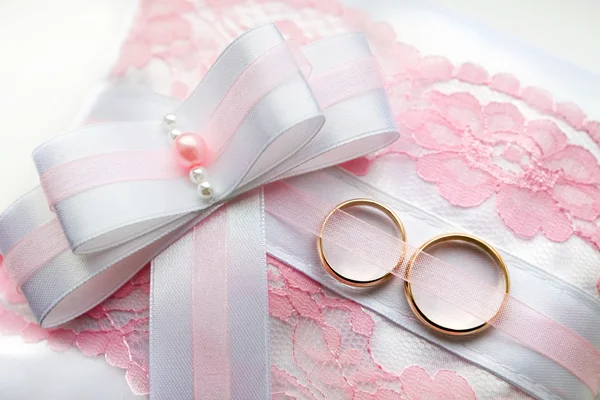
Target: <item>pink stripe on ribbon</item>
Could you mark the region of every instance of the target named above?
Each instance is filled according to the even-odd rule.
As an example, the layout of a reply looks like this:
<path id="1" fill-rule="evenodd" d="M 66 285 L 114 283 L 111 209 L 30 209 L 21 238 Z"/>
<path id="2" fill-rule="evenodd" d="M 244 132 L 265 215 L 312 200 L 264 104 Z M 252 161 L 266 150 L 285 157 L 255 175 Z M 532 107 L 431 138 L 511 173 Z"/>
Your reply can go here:
<path id="1" fill-rule="evenodd" d="M 51 207 L 57 202 L 75 194 L 98 187 L 121 182 L 134 181 L 172 179 L 187 175 L 186 171 L 176 165 L 170 146 L 160 149 L 129 151 L 125 151 L 97 154 L 61 164 L 51 168 L 40 176 L 40 182 Z"/>
<path id="2" fill-rule="evenodd" d="M 600 383 L 600 352 L 582 336 L 545 316 L 499 289 L 483 281 L 425 253 L 420 253 L 408 276 L 406 276 L 408 261 L 418 250 L 372 225 L 342 211 L 337 211 L 329 220 L 323 237 L 329 245 L 337 246 L 347 252 L 412 284 L 484 321 L 495 315 L 489 322 L 492 326 L 515 339 L 532 350 L 552 360 L 570 372 L 584 383 L 596 394 Z M 318 236 L 323 219 L 335 207 L 287 183 L 278 182 L 268 186 L 265 191 L 265 207 L 267 212 L 308 233 Z M 400 292 L 398 301 L 406 301 Z M 398 265 L 403 250 L 407 252 Z"/>
<path id="3" fill-rule="evenodd" d="M 66 250 L 71 249 L 58 219 L 53 220 L 41 226 L 27 235 L 11 248 L 7 253 L 4 261 L 6 270 L 11 279 L 20 286 L 39 268 Z"/>
<path id="4" fill-rule="evenodd" d="M 297 61 L 301 60 L 292 52 L 287 41 L 272 48 L 259 57 L 252 63 L 239 75 L 211 115 L 206 126 L 201 128 L 201 134 L 210 150 L 213 157 L 217 157 L 234 134 L 247 115 L 262 98 L 284 82 L 300 72 Z"/>
<path id="5" fill-rule="evenodd" d="M 50 206 L 75 194 L 99 187 L 116 183 L 131 181 L 174 179 L 187 175 L 186 171 L 180 168 L 174 163 L 170 147 L 159 149 L 114 152 L 93 155 L 54 166 L 39 177 Z M 286 46 L 278 45 L 267 52 L 245 70 L 235 82 L 211 116 L 207 125 L 202 134 L 211 152 L 211 158 L 219 153 L 250 111 L 260 99 L 298 71 L 297 60 Z M 321 107 L 325 108 L 383 86 L 373 57 L 361 57 L 338 66 L 323 75 L 310 78 L 310 85 Z"/>
<path id="6" fill-rule="evenodd" d="M 407 251 L 404 260 L 392 273 L 401 279 L 406 280 L 457 307 L 483 320 L 495 314 L 501 303 L 501 309 L 489 323 L 497 329 L 512 337 L 534 351 L 556 362 L 582 381 L 596 394 L 600 381 L 600 352 L 584 338 L 495 287 L 424 253 L 420 254 L 411 270 L 410 278 L 406 277 L 407 261 L 418 250 L 369 224 L 343 212 L 336 212 L 330 220 L 324 236 L 328 242 L 387 271 L 397 263 L 401 249 Z M 210 385 L 200 384 L 197 389 L 213 387 L 228 388 L 229 370 L 228 346 L 226 342 L 227 316 L 227 282 L 226 269 L 217 267 L 226 262 L 226 232 L 216 231 L 226 226 L 224 211 L 218 211 L 194 230 L 194 258 L 196 265 L 194 276 L 194 287 L 198 287 L 201 280 L 207 279 L 220 285 L 203 285 L 208 291 L 194 291 L 194 304 L 204 304 L 194 312 L 194 343 L 203 344 L 194 355 L 195 374 L 198 382 L 211 381 Z M 14 246 L 5 257 L 5 264 L 8 274 L 21 285 L 40 267 L 70 247 L 56 218 L 32 232 Z M 286 183 L 275 183 L 267 187 L 264 206 L 268 212 L 313 235 L 318 235 L 322 219 L 334 206 L 312 196 Z"/>
<path id="7" fill-rule="evenodd" d="M 356 58 L 335 68 L 320 76 L 310 77 L 309 81 L 314 94 L 323 110 L 330 107 L 346 99 L 351 98 L 375 89 L 383 87 L 382 76 L 379 71 L 377 61 L 374 56 Z"/>
<path id="8" fill-rule="evenodd" d="M 230 368 L 228 322 L 228 309 L 227 300 L 228 296 L 227 215 L 227 206 L 223 206 L 195 227 L 193 232 L 194 264 L 192 294 L 192 319 L 194 386 L 195 399 L 228 399 L 230 395 Z"/>
<path id="9" fill-rule="evenodd" d="M 165 149 L 158 149 L 114 152 L 97 154 L 56 165 L 41 175 L 40 181 L 51 208 L 57 202 L 81 192 L 106 185 L 129 181 L 172 179 L 187 175 L 187 172 L 176 165 L 165 134 Z M 299 71 L 297 62 L 304 62 L 285 42 L 267 51 L 244 70 L 234 82 L 211 115 L 206 126 L 202 128 L 202 135 L 210 151 L 210 156 L 216 158 L 258 101 Z"/>

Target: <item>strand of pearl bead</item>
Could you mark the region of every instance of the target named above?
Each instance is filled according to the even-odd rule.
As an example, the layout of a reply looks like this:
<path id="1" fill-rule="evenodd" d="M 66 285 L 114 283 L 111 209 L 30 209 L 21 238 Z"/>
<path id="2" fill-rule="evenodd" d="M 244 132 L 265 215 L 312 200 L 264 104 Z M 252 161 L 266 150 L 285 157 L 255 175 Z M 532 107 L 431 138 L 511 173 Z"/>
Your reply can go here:
<path id="1" fill-rule="evenodd" d="M 199 195 L 203 200 L 208 201 L 213 200 L 214 194 L 211 184 L 206 181 L 205 169 L 201 167 L 205 162 L 207 151 L 204 140 L 197 134 L 193 133 L 182 133 L 177 127 L 176 116 L 170 113 L 164 116 L 163 121 L 163 127 L 172 141 L 176 158 L 181 165 L 189 170 L 189 177 L 192 182 L 197 185 L 197 190 Z"/>

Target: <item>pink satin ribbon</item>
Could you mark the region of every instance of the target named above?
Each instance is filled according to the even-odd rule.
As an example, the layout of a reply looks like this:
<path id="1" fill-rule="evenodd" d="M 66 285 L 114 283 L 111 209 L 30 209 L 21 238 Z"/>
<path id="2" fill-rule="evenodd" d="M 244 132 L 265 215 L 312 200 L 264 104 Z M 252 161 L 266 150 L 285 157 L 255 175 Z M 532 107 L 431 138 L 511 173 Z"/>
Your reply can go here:
<path id="1" fill-rule="evenodd" d="M 41 185 L 51 208 L 58 202 L 78 193 L 98 187 L 121 182 L 151 180 L 173 179 L 187 175 L 187 171 L 177 165 L 173 157 L 172 148 L 168 148 L 133 151 L 124 151 L 99 154 L 67 162 L 46 171 L 40 178 Z"/>
<path id="2" fill-rule="evenodd" d="M 420 253 L 407 276 L 408 262 L 418 249 L 370 224 L 343 211 L 336 211 L 329 220 L 322 237 L 329 245 L 333 245 L 352 255 L 368 262 L 373 266 L 406 281 L 482 320 L 489 320 L 489 324 L 538 353 L 554 361 L 577 377 L 596 394 L 600 383 L 600 352 L 582 336 L 540 313 L 501 290 L 426 253 Z M 320 234 L 320 228 L 324 218 L 335 206 L 284 182 L 268 185 L 265 192 L 265 208 L 267 212 L 316 237 Z M 396 266 L 403 250 L 406 252 L 401 263 Z M 405 301 L 403 293 L 398 293 L 398 301 Z"/>
<path id="3" fill-rule="evenodd" d="M 4 264 L 6 271 L 13 281 L 19 286 L 23 284 L 38 268 L 54 258 L 61 253 L 69 249 L 70 247 L 58 219 L 54 219 L 32 232 L 21 240 L 5 255 Z"/>
<path id="4" fill-rule="evenodd" d="M 370 262 L 376 268 L 391 272 L 398 278 L 406 280 L 472 315 L 485 320 L 495 313 L 501 303 L 503 307 L 489 323 L 494 327 L 535 351 L 554 361 L 575 375 L 595 392 L 600 384 L 600 352 L 581 336 L 547 317 L 500 290 L 425 253 L 420 255 L 411 270 L 410 280 L 406 275 L 407 262 L 417 249 L 365 222 L 339 210 L 333 215 L 324 234 L 327 241 L 362 259 Z M 267 187 L 265 201 L 266 210 L 289 223 L 316 236 L 324 218 L 335 206 L 312 196 L 286 183 L 275 183 Z M 32 266 L 41 265 L 67 249 L 68 245 L 57 220 L 53 220 L 30 234 L 8 253 L 5 260 L 7 271 L 17 282 L 22 283 L 36 270 Z M 226 318 L 225 291 L 216 287 L 209 293 L 194 293 L 194 301 L 209 301 L 216 306 L 210 316 L 195 314 L 195 318 L 210 319 L 214 324 L 200 325 L 212 330 L 216 326 L 226 327 L 218 322 Z M 217 242 L 212 246 L 211 236 L 204 233 L 211 226 L 202 224 L 195 233 L 196 251 L 214 250 L 216 254 L 223 254 L 217 250 L 225 243 Z M 212 359 L 222 360 L 221 356 L 210 356 L 223 347 L 216 344 L 203 354 L 202 366 Z M 391 270 L 399 258 L 399 249 L 405 249 L 406 254 L 398 268 Z M 210 278 L 208 272 L 200 269 L 194 279 Z M 224 258 L 215 257 L 215 265 L 224 262 Z M 199 332 L 200 337 L 210 337 L 209 332 Z M 398 301 L 405 301 L 400 292 Z M 214 277 L 214 282 L 224 282 Z M 215 371 L 225 367 L 221 364 Z"/>
<path id="5" fill-rule="evenodd" d="M 248 113 L 264 95 L 270 92 L 287 79 L 297 73 L 299 64 L 305 74 L 309 74 L 310 66 L 306 60 L 300 57 L 298 50 L 289 50 L 297 48 L 288 42 L 283 42 L 265 53 L 244 70 L 242 74 L 237 78 L 210 117 L 208 122 L 202 132 L 202 136 L 214 157 L 218 156 L 244 119 Z M 203 89 L 200 86 L 197 90 Z"/>
<path id="6" fill-rule="evenodd" d="M 194 255 L 194 266 L 192 297 L 194 360 L 194 392 L 197 399 L 230 399 L 230 364 L 228 340 L 228 325 L 227 238 L 227 206 L 224 206 L 209 216 L 203 223 L 196 226 L 193 231 Z"/>
<path id="7" fill-rule="evenodd" d="M 501 291 L 424 253 L 413 268 L 410 277 L 411 283 L 485 321 L 502 303 L 502 310 L 489 322 L 497 329 L 564 367 L 588 386 L 595 394 L 600 383 L 600 353 L 584 338 Z M 194 343 L 203 343 L 194 361 L 196 382 L 201 382 L 195 389 L 197 397 L 210 397 L 213 389 L 227 391 L 228 365 L 222 363 L 227 351 L 227 345 L 218 336 L 227 326 L 226 280 L 223 275 L 224 271 L 213 265 L 226 265 L 221 250 L 224 243 L 216 241 L 223 233 L 211 232 L 212 222 L 224 218 L 219 211 L 194 231 L 196 252 L 211 249 L 214 263 L 208 270 L 199 265 L 194 276 L 195 287 L 203 278 L 220 283 L 208 292 L 193 292 L 194 304 L 210 302 L 214 307 L 203 307 L 193 314 L 196 321 L 211 321 L 210 324 L 194 324 L 204 328 L 194 331 Z M 54 167 L 41 176 L 41 183 L 51 205 L 74 194 L 102 186 L 120 182 L 179 178 L 185 173 L 172 163 L 168 148 L 131 152 L 111 152 L 74 160 Z M 232 86 L 209 119 L 206 130 L 206 142 L 214 153 L 218 154 L 259 99 L 296 71 L 293 59 L 284 55 L 285 47 L 276 46 L 247 68 Z M 406 279 L 407 261 L 416 249 L 372 226 L 343 212 L 336 212 L 329 225 L 336 229 L 326 231 L 326 240 L 384 270 L 396 264 L 399 248 L 407 252 L 400 267 L 390 272 L 401 279 Z M 69 245 L 58 220 L 53 220 L 25 237 L 6 254 L 5 264 L 9 275 L 20 284 L 24 283 L 38 268 L 68 249 Z M 323 108 L 382 85 L 372 66 L 371 57 L 352 61 L 323 76 L 311 76 L 309 80 L 319 102 Z M 266 210 L 287 222 L 317 236 L 322 219 L 334 206 L 283 183 L 270 185 L 266 194 Z M 277 74 L 263 75 L 265 64 L 278 63 Z M 399 301 L 405 301 L 399 292 Z"/>
<path id="8" fill-rule="evenodd" d="M 41 185 L 51 206 L 65 198 L 94 188 L 121 182 L 151 180 L 174 179 L 187 175 L 187 171 L 179 167 L 173 160 L 170 147 L 155 149 L 103 153 L 66 162 L 50 169 L 40 176 Z M 260 98 L 281 83 L 292 71 L 292 62 L 279 61 L 277 70 L 279 74 L 272 74 L 258 85 L 255 82 L 258 72 L 265 69 L 264 63 L 272 63 L 280 59 L 284 47 L 277 46 L 251 65 L 242 75 L 245 79 L 238 79 L 212 115 L 207 125 L 205 141 L 210 149 L 213 157 L 219 152 L 236 130 L 239 124 Z M 339 102 L 382 86 L 381 79 L 372 66 L 373 57 L 357 59 L 339 66 L 324 75 L 311 77 L 309 80 L 321 107 L 325 109 Z M 27 268 L 35 270 L 40 264 L 28 264 Z M 348 79 L 352 79 L 353 84 L 347 85 Z M 245 95 L 240 94 L 241 88 L 245 89 Z"/>

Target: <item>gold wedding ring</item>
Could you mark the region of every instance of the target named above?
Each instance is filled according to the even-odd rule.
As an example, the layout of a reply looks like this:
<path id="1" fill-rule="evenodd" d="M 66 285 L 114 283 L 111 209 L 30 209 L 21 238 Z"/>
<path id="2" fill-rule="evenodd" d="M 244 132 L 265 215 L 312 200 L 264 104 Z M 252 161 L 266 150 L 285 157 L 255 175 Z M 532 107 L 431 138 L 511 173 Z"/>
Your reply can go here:
<path id="1" fill-rule="evenodd" d="M 392 220 L 400 235 L 400 239 L 404 242 L 406 239 L 405 229 L 399 217 L 390 209 L 377 201 L 361 198 L 349 200 L 339 204 L 327 215 L 321 225 L 317 242 L 317 250 L 322 264 L 327 272 L 338 281 L 350 286 L 359 287 L 366 287 L 375 285 L 389 278 L 392 274 L 393 269 L 402 262 L 406 250 L 403 244 L 402 254 L 396 266 L 391 266 L 390 270 L 381 276 L 371 280 L 357 280 L 346 277 L 334 269 L 327 258 L 323 246 L 323 236 L 325 228 L 333 215 L 337 212 L 353 207 L 363 206 L 377 209 L 382 212 Z"/>
<path id="2" fill-rule="evenodd" d="M 510 289 L 510 279 L 507 267 L 499 253 L 493 247 L 482 240 L 467 234 L 454 233 L 452 234 L 447 234 L 436 237 L 423 244 L 414 254 L 409 261 L 406 272 L 405 289 L 405 294 L 411 308 L 420 321 L 432 329 L 438 332 L 450 335 L 468 335 L 476 333 L 486 329 L 489 325 L 489 320 L 479 325 L 470 328 L 462 329 L 454 329 L 440 325 L 429 318 L 425 314 L 419 307 L 414 297 L 410 281 L 411 269 L 420 255 L 427 250 L 440 243 L 452 241 L 460 241 L 472 244 L 482 250 L 492 258 L 501 270 L 504 276 L 505 288 L 505 293 L 508 294 Z M 494 315 L 490 319 L 494 318 L 502 308 L 506 295 Z"/>
<path id="3" fill-rule="evenodd" d="M 460 233 L 453 233 L 438 236 L 430 240 L 417 249 L 408 262 L 405 273 L 405 294 L 411 309 L 420 321 L 430 328 L 438 332 L 450 335 L 460 336 L 474 334 L 487 328 L 490 321 L 498 315 L 506 300 L 506 295 L 492 317 L 486 321 L 476 326 L 463 329 L 450 328 L 437 323 L 427 316 L 419 306 L 414 296 L 411 283 L 411 274 L 419 257 L 429 249 L 441 243 L 453 241 L 465 242 L 473 245 L 491 257 L 502 273 L 504 278 L 504 291 L 507 295 L 510 290 L 510 279 L 507 267 L 499 253 L 490 245 L 484 241 L 471 235 Z M 406 253 L 406 248 L 402 242 L 402 251 L 396 264 L 379 277 L 369 280 L 359 280 L 348 278 L 333 268 L 325 253 L 323 245 L 323 236 L 326 227 L 335 213 L 349 208 L 362 206 L 374 208 L 382 212 L 391 219 L 400 235 L 400 239 L 405 243 L 406 237 L 405 229 L 401 221 L 393 211 L 384 205 L 374 200 L 360 198 L 346 201 L 336 206 L 325 218 L 321 225 L 317 242 L 317 249 L 322 265 L 329 274 L 338 281 L 350 286 L 359 287 L 367 287 L 376 285 L 389 278 L 402 263 Z"/>

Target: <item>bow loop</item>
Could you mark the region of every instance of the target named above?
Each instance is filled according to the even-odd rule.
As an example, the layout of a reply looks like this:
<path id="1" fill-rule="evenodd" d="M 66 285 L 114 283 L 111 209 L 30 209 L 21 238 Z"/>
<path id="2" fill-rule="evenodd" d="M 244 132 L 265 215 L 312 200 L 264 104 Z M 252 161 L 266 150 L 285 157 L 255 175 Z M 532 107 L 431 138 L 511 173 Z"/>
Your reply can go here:
<path id="1" fill-rule="evenodd" d="M 224 200 L 241 186 L 254 182 L 253 187 L 262 184 L 261 177 L 296 153 L 314 137 L 324 123 L 324 116 L 305 76 L 310 66 L 294 45 L 284 39 L 274 25 L 266 25 L 245 33 L 227 47 L 192 94 L 177 110 L 176 119 L 182 130 L 198 132 L 205 142 L 212 159 L 204 167 L 207 177 L 215 191 L 215 201 Z"/>
<path id="2" fill-rule="evenodd" d="M 107 120 L 112 122 L 89 125 L 62 135 L 40 146 L 33 154 L 42 187 L 22 199 L 0 218 L 0 233 L 15 231 L 0 242 L 0 251 L 5 257 L 7 270 L 19 283 L 36 317 L 46 326 L 56 325 L 78 316 L 108 296 L 147 263 L 221 205 L 258 186 L 287 177 L 334 165 L 370 153 L 393 142 L 398 135 L 378 69 L 366 39 L 362 34 L 346 34 L 320 41 L 298 50 L 286 42 L 274 25 L 265 25 L 242 35 L 226 49 L 187 100 L 182 103 L 162 96 L 116 87 L 101 92 L 86 117 L 91 120 Z M 201 199 L 187 171 L 176 163 L 169 135 L 170 124 L 166 128 L 162 117 L 174 112 L 176 129 L 200 135 L 211 155 L 202 173 L 214 192 L 211 202 Z M 18 223 L 25 227 L 13 230 Z M 51 234 L 54 240 L 44 240 Z"/>
<path id="3" fill-rule="evenodd" d="M 202 211 L 211 205 L 198 199 L 195 186 L 188 181 L 187 174 L 174 160 L 167 134 L 160 121 L 161 115 L 155 115 L 155 121 L 135 121 L 88 126 L 62 136 L 43 145 L 33 153 L 44 190 L 60 221 L 71 246 L 76 253 L 84 254 L 102 251 L 164 227 L 190 213 Z M 250 31 L 233 42 L 218 59 L 191 96 L 177 108 L 177 129 L 181 132 L 192 132 L 201 136 L 212 156 L 205 168 L 205 174 L 215 193 L 214 202 L 224 201 L 242 184 L 247 184 L 263 175 L 292 155 L 313 138 L 324 122 L 324 118 L 292 50 L 273 24 Z"/>

